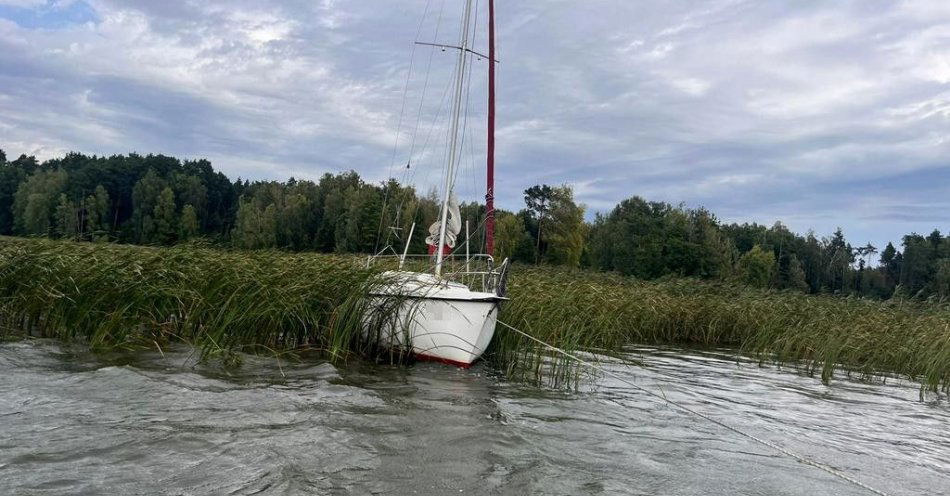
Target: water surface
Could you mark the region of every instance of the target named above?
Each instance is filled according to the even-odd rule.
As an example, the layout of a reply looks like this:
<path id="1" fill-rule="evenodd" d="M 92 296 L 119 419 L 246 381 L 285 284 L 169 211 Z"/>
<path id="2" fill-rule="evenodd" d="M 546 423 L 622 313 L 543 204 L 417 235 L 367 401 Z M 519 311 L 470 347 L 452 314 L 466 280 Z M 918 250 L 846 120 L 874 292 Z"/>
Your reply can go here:
<path id="1" fill-rule="evenodd" d="M 96 356 L 44 340 L 0 344 L 0 494 L 151 494 L 174 495 L 285 494 L 645 494 L 858 495 L 870 493 L 677 409 L 609 377 L 593 378 L 578 391 L 549 390 L 505 381 L 484 364 L 466 371 L 426 362 L 403 368 L 356 361 L 340 366 L 318 361 L 294 364 L 249 356 L 237 371 L 197 364 L 188 349 Z M 738 360 L 728 352 L 668 349 L 633 349 L 630 357 L 642 360 L 644 367 L 617 365 L 611 369 L 641 386 L 838 469 L 889 494 L 950 494 L 950 408 L 945 399 L 931 395 L 920 401 L 918 385 L 894 380 L 873 384 L 839 380 L 828 386 L 795 372 Z"/>

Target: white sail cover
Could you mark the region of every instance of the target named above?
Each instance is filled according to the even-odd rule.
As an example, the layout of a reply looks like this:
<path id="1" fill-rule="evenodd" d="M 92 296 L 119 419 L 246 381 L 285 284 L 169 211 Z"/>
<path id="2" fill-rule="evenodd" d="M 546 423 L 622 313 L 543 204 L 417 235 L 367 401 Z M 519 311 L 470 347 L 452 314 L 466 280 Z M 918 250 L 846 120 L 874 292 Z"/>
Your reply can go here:
<path id="1" fill-rule="evenodd" d="M 445 245 L 451 248 L 455 247 L 457 237 L 461 229 L 461 223 L 459 205 L 453 192 L 449 195 L 447 223 L 445 237 Z M 439 241 L 440 233 L 440 221 L 435 221 L 429 228 L 429 235 L 426 239 L 426 243 L 431 246 L 437 246 Z"/>

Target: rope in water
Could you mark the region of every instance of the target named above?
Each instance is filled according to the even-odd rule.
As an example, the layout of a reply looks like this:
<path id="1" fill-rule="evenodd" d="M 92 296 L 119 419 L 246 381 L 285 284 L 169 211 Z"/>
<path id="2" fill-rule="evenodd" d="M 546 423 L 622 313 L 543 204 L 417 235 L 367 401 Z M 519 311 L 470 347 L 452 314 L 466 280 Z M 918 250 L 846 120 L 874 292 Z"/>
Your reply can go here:
<path id="1" fill-rule="evenodd" d="M 549 344 L 499 320 L 498 324 L 539 344 L 551 350 L 561 354 L 602 373 L 685 412 L 694 415 L 791 458 L 824 471 L 840 479 L 880 496 L 889 496 L 885 492 L 874 488 L 832 467 L 805 457 L 772 442 L 755 436 L 714 418 L 673 401 L 662 395 L 640 386 L 605 368 L 581 358 L 564 350 Z"/>

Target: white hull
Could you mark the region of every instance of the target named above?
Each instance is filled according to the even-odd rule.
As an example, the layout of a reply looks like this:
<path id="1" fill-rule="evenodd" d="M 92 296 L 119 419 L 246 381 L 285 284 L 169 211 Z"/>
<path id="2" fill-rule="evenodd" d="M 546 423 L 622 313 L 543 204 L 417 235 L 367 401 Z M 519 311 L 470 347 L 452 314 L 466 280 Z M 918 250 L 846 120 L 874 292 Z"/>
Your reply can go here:
<path id="1" fill-rule="evenodd" d="M 381 347 L 413 353 L 417 358 L 434 360 L 461 366 L 469 366 L 482 355 L 493 337 L 498 314 L 499 303 L 505 299 L 491 293 L 475 292 L 460 284 L 440 281 L 427 274 L 402 272 L 390 274 L 395 280 L 370 296 L 370 304 L 364 317 L 364 329 L 370 339 L 375 339 Z"/>

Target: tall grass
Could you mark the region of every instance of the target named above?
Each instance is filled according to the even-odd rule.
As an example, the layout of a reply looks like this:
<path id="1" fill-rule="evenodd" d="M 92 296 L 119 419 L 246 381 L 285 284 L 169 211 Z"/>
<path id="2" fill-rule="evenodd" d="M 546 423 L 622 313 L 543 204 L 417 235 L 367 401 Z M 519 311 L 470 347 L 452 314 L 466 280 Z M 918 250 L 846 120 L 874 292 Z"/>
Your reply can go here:
<path id="1" fill-rule="evenodd" d="M 97 349 L 120 347 L 161 347 L 175 339 L 197 345 L 208 358 L 234 359 L 237 351 L 276 353 L 306 349 L 321 351 L 335 358 L 379 353 L 363 335 L 364 322 L 385 326 L 386 306 L 368 305 L 367 291 L 382 280 L 353 257 L 275 252 L 233 252 L 192 245 L 160 248 L 9 238 L 0 238 L 0 337 L 27 333 L 84 342 Z M 911 377 L 930 389 L 950 391 L 950 308 L 900 301 L 884 302 L 759 290 L 687 280 L 644 282 L 612 275 L 543 267 L 515 266 L 509 282 L 509 300 L 502 309 L 501 319 L 552 345 L 574 351 L 618 352 L 630 344 L 688 343 L 729 346 L 765 360 L 794 361 L 828 382 L 839 367 L 868 376 L 891 372 Z M 570 379 L 577 371 L 564 362 L 545 360 L 545 350 L 517 334 L 498 328 L 487 357 L 508 374 L 531 378 Z"/>
<path id="2" fill-rule="evenodd" d="M 160 347 L 172 339 L 194 343 L 207 356 L 235 357 L 234 351 L 276 351 L 305 348 L 321 350 L 335 356 L 345 356 L 357 347 L 363 306 L 361 296 L 373 279 L 373 274 L 357 265 L 352 257 L 300 255 L 272 252 L 231 252 L 195 246 L 161 248 L 4 238 L 0 240 L 0 324 L 5 334 L 24 332 L 67 340 L 83 340 L 95 349 L 122 347 Z"/>
<path id="3" fill-rule="evenodd" d="M 795 292 L 773 292 L 732 285 L 708 283 L 683 279 L 647 282 L 611 275 L 551 268 L 517 267 L 509 284 L 510 301 L 503 309 L 501 319 L 552 345 L 573 350 L 619 350 L 629 344 L 694 344 L 737 347 L 741 352 L 759 357 L 763 361 L 791 361 L 802 365 L 810 373 L 819 374 L 826 383 L 840 366 L 867 377 L 887 373 L 901 374 L 917 380 L 930 389 L 950 392 L 950 308 L 944 305 L 898 301 L 881 302 L 861 299 L 807 295 Z M 498 363 L 513 373 L 523 374 L 538 370 L 542 352 L 525 338 L 500 329 L 494 345 Z M 560 371 L 569 375 L 569 367 Z"/>

